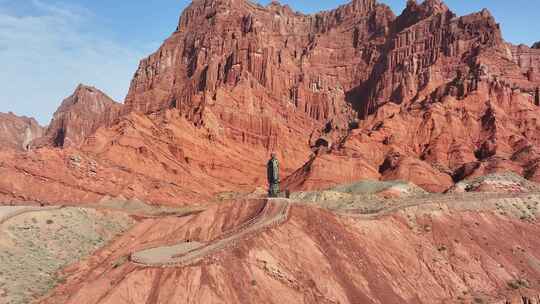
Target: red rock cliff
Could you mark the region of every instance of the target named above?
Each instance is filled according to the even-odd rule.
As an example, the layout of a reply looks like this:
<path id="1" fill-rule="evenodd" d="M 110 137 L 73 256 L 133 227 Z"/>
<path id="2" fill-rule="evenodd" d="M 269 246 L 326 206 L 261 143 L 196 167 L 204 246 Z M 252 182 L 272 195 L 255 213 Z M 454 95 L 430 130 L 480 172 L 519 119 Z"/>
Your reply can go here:
<path id="1" fill-rule="evenodd" d="M 454 182 L 469 176 L 509 170 L 538 181 L 539 115 L 539 79 L 535 76 L 538 65 L 537 50 L 522 46 L 517 47 L 503 42 L 498 24 L 487 10 L 458 18 L 441 1 L 429 0 L 419 4 L 410 0 L 405 11 L 391 23 L 391 29 L 367 80 L 348 94 L 363 120 L 327 154 L 314 157 L 285 182 L 292 187 L 308 189 L 357 180 L 362 178 L 403 179 L 412 181 L 430 191 L 443 191 Z M 346 170 L 330 170 L 342 166 L 350 168 Z"/>
<path id="2" fill-rule="evenodd" d="M 44 128 L 40 126 L 36 120 L 32 118 L 20 117 L 12 113 L 0 113 L 0 149 L 12 149 L 20 151 L 26 150 L 31 141 L 42 136 L 44 132 Z"/>
<path id="3" fill-rule="evenodd" d="M 126 100 L 126 109 L 148 113 L 170 108 L 177 108 L 190 120 L 197 125 L 211 125 L 210 120 L 215 120 L 215 129 L 223 128 L 225 135 L 251 139 L 262 144 L 270 143 L 272 148 L 277 148 L 286 141 L 297 140 L 286 135 L 290 132 L 283 129 L 293 127 L 301 132 L 299 142 L 303 143 L 310 139 L 305 137 L 331 120 L 346 128 L 348 121 L 356 115 L 346 101 L 346 93 L 367 78 L 373 60 L 378 54 L 377 46 L 383 43 L 394 16 L 388 7 L 371 0 L 354 1 L 335 10 L 314 15 L 303 15 L 275 2 L 263 7 L 244 0 L 194 1 L 183 13 L 177 30 L 157 52 L 142 61 L 136 73 Z"/>
<path id="4" fill-rule="evenodd" d="M 265 7 L 243 0 L 196 0 L 183 12 L 177 29 L 158 51 L 142 61 L 134 77 L 123 110 L 118 106 L 81 109 L 76 97 L 70 98 L 57 114 L 47 133 L 48 143 L 76 147 L 87 138 L 80 148 L 112 171 L 99 171 L 91 184 L 86 180 L 79 196 L 86 200 L 110 193 L 141 197 L 156 202 L 172 202 L 182 192 L 192 198 L 202 195 L 206 198 L 218 192 L 243 190 L 265 185 L 264 164 L 271 151 L 276 151 L 283 165 L 283 175 L 291 175 L 284 185 L 292 189 L 321 187 L 364 179 L 406 179 L 432 191 L 443 191 L 465 177 L 510 170 L 536 181 L 540 180 L 539 159 L 540 83 L 535 74 L 538 67 L 537 49 L 508 44 L 503 40 L 499 26 L 487 10 L 460 17 L 439 0 L 408 1 L 406 8 L 397 18 L 388 7 L 371 0 L 356 0 L 334 10 L 306 16 L 276 2 Z M 20 169 L 23 160 L 14 158 L 8 170 L 15 170 L 22 180 L 30 178 L 24 173 L 43 173 L 44 169 L 34 165 Z M 61 173 L 53 178 L 60 190 L 71 184 Z M 97 99 L 110 100 L 97 93 L 87 98 L 95 106 Z M 112 176 L 124 176 L 117 184 L 103 184 Z M 8 193 L 22 193 L 11 184 Z M 56 161 L 62 162 L 66 155 L 55 155 Z M 125 115 L 113 124 L 120 111 Z M 166 196 L 160 186 L 170 190 Z M 36 199 L 43 194 L 31 193 Z"/>
<path id="5" fill-rule="evenodd" d="M 410 1 L 400 16 L 396 17 L 387 6 L 371 1 L 355 1 L 331 11 L 305 16 L 275 2 L 265 7 L 242 1 L 194 1 L 182 15 L 177 30 L 156 53 L 141 62 L 126 101 L 126 110 L 150 113 L 175 108 L 196 125 L 208 128 L 219 137 L 236 138 L 241 145 L 250 142 L 286 152 L 289 144 L 331 147 L 348 170 L 332 170 L 339 164 L 312 159 L 307 163 L 320 169 L 317 185 L 321 186 L 332 180 L 339 182 L 363 178 L 396 178 L 415 179 L 426 172 L 425 181 L 415 180 L 430 190 L 444 190 L 457 180 L 472 173 L 461 174 L 465 167 L 487 166 L 487 171 L 509 169 L 528 176 L 535 176 L 534 152 L 525 162 L 511 158 L 525 146 L 537 147 L 535 119 L 539 112 L 531 105 L 538 104 L 536 71 L 538 64 L 536 50 L 505 43 L 498 25 L 487 9 L 459 18 L 440 0 Z M 382 146 L 370 139 L 359 152 L 349 152 L 339 147 L 353 142 L 357 131 L 349 132 L 349 126 L 356 125 L 363 130 L 380 129 L 389 117 L 409 117 L 381 139 Z M 432 116 L 433 108 L 439 106 L 440 116 Z M 303 168 L 296 177 L 315 170 Z M 461 135 L 462 130 L 471 130 L 469 138 Z M 455 152 L 452 147 L 460 147 L 460 152 Z M 462 101 L 452 104 L 451 98 Z M 457 111 L 469 116 L 455 115 Z M 501 113 L 490 120 L 496 111 Z M 515 94 L 518 87 L 523 93 Z"/>

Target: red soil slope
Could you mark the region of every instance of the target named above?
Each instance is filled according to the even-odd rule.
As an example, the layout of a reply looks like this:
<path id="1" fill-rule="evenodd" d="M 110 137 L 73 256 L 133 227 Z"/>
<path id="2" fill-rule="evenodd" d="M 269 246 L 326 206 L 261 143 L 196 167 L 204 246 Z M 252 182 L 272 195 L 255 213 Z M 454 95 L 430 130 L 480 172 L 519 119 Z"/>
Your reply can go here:
<path id="1" fill-rule="evenodd" d="M 534 303 L 540 295 L 539 277 L 540 243 L 536 237 L 540 230 L 536 222 L 530 222 L 499 214 L 490 209 L 476 210 L 467 202 L 465 209 L 452 206 L 452 202 L 438 204 L 435 198 L 433 204 L 411 207 L 383 216 L 356 218 L 335 215 L 321 209 L 297 206 L 292 208 L 289 220 L 283 224 L 237 242 L 234 246 L 187 267 L 141 267 L 122 258 L 141 249 L 177 244 L 186 240 L 207 242 L 256 215 L 261 203 L 240 202 L 220 205 L 193 217 L 144 220 L 131 231 L 89 259 L 66 269 L 67 281 L 41 303 L 297 303 L 457 303 L 479 301 L 486 303 L 521 303 L 522 296 Z"/>
<path id="2" fill-rule="evenodd" d="M 265 185 L 265 166 L 268 155 L 268 149 L 254 145 L 249 149 L 230 138 L 209 138 L 206 130 L 198 128 L 184 119 L 175 111 L 169 111 L 159 118 L 137 114 L 129 114 L 113 127 L 100 129 L 79 149 L 37 149 L 25 154 L 1 152 L 0 173 L 0 201 L 11 203 L 31 201 L 49 204 L 94 203 L 106 195 L 115 197 L 121 195 L 127 198 L 138 198 L 147 202 L 178 205 L 207 202 L 214 194 L 229 191 L 250 191 L 257 187 Z M 304 155 L 309 155 L 309 149 L 291 146 L 291 154 L 281 154 L 283 175 L 291 172 L 303 164 Z M 294 158 L 294 151 L 303 157 Z"/>

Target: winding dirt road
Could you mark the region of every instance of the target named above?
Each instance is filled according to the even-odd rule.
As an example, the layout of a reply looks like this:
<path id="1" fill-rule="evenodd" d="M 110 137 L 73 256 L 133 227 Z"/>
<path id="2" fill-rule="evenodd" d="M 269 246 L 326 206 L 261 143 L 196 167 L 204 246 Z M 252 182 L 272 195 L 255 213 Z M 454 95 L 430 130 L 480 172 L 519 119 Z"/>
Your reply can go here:
<path id="1" fill-rule="evenodd" d="M 216 239 L 208 243 L 186 242 L 171 246 L 157 247 L 133 253 L 130 258 L 131 262 L 140 265 L 150 267 L 180 267 L 190 265 L 198 262 L 207 257 L 220 251 L 233 246 L 244 239 L 259 233 L 265 229 L 279 225 L 286 221 L 288 217 L 291 203 L 286 199 L 266 199 L 264 204 L 260 211 L 241 225 L 223 234 Z"/>

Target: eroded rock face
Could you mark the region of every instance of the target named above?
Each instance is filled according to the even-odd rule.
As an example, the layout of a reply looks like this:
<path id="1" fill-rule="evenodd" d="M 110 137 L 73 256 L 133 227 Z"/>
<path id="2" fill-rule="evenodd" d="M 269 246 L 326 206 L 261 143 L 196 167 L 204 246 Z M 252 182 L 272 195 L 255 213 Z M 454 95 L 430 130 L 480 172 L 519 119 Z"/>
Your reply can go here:
<path id="1" fill-rule="evenodd" d="M 520 45 L 518 46 L 510 46 L 512 53 L 512 59 L 520 68 L 522 72 L 526 74 L 529 81 L 537 82 L 540 81 L 540 50 L 539 46 L 534 46 L 531 48 L 525 45 Z"/>
<path id="2" fill-rule="evenodd" d="M 352 161 L 359 168 L 343 174 L 319 164 L 327 160 L 311 160 L 290 179 L 290 184 L 320 186 L 348 181 L 365 176 L 376 177 L 379 170 L 382 178 L 416 179 L 415 166 L 428 173 L 426 179 L 434 178 L 436 182 L 426 188 L 441 191 L 450 186 L 457 169 L 474 161 L 493 162 L 495 158 L 500 166 L 491 165 L 484 171 L 508 169 L 516 171 L 530 171 L 531 163 L 513 163 L 507 155 L 516 141 L 527 140 L 535 147 L 536 111 L 525 104 L 538 104 L 536 71 L 539 65 L 537 49 L 505 44 L 498 24 L 487 10 L 458 18 L 442 1 L 408 2 L 406 9 L 397 17 L 385 6 L 374 1 L 354 1 L 335 10 L 314 15 L 302 15 L 274 2 L 266 7 L 238 0 L 234 1 L 196 1 L 183 13 L 177 30 L 158 52 L 142 61 L 134 79 L 126 103 L 126 111 L 156 112 L 174 107 L 197 126 L 209 125 L 222 132 L 216 136 L 235 137 L 241 132 L 243 144 L 247 133 L 258 144 L 275 143 L 267 148 L 282 149 L 284 141 L 306 144 L 302 136 L 289 136 L 283 126 L 290 126 L 310 133 L 309 144 L 312 149 L 337 151 L 334 166 Z M 346 141 L 356 141 L 349 130 L 356 117 L 364 118 L 359 127 L 374 133 L 385 133 L 380 147 L 372 141 L 358 153 L 342 151 Z M 518 134 L 511 140 L 496 127 L 501 120 L 494 116 L 495 111 L 523 111 L 528 114 L 512 120 L 514 131 L 527 125 L 528 132 Z M 391 134 L 378 129 L 389 117 L 385 113 L 399 110 L 394 116 L 408 116 Z M 401 152 L 407 161 L 398 162 L 392 170 L 380 170 L 389 153 Z M 460 130 L 446 121 L 452 116 L 458 121 L 465 119 L 462 115 L 470 115 L 469 122 Z M 254 128 L 241 117 L 247 112 L 248 121 L 271 126 L 267 129 Z M 478 133 L 469 137 L 458 135 L 470 127 Z M 299 176 L 310 177 L 319 182 L 298 181 Z M 439 108 L 438 115 L 432 118 L 432 108 Z M 452 99 L 464 102 L 449 106 Z M 372 123 L 374 117 L 379 117 L 378 126 Z M 468 151 L 452 151 L 450 146 Z M 459 116 L 448 111 L 463 112 Z"/>
<path id="3" fill-rule="evenodd" d="M 391 30 L 367 81 L 361 83 L 353 92 L 353 103 L 363 119 L 325 158 L 328 163 L 341 163 L 346 159 L 354 158 L 368 165 L 362 173 L 379 170 L 382 179 L 405 179 L 422 186 L 428 191 L 442 191 L 453 183 L 451 178 L 458 181 L 471 175 L 478 176 L 493 172 L 512 171 L 537 181 L 538 161 L 538 121 L 540 114 L 535 106 L 540 104 L 538 90 L 540 83 L 536 75 L 539 66 L 537 49 L 507 44 L 502 38 L 499 26 L 487 10 L 458 18 L 441 1 L 424 1 L 422 5 L 410 0 L 404 12 L 393 21 Z M 313 181 L 297 181 L 298 174 L 287 180 L 293 185 L 317 183 L 328 178 L 313 175 L 305 177 Z"/>
<path id="4" fill-rule="evenodd" d="M 222 128 L 225 136 L 248 138 L 263 145 L 271 144 L 271 148 L 278 148 L 283 141 L 291 141 L 288 128 L 293 128 L 308 134 L 333 120 L 344 125 L 356 115 L 347 102 L 347 93 L 360 82 L 365 80 L 394 17 L 389 8 L 372 0 L 358 0 L 332 11 L 313 15 L 303 15 L 275 2 L 265 8 L 244 0 L 215 0 L 211 1 L 194 1 L 183 13 L 177 30 L 158 51 L 141 62 L 126 100 L 126 110 L 150 113 L 174 107 L 197 126 L 206 126 L 212 124 L 207 116 L 215 116 L 217 127 Z"/>
<path id="5" fill-rule="evenodd" d="M 62 191 L 69 191 L 74 175 L 85 187 L 73 187 L 83 201 L 100 195 L 117 194 L 164 203 L 177 203 L 179 195 L 194 200 L 199 196 L 205 199 L 222 191 L 236 191 L 265 187 L 264 166 L 270 153 L 276 151 L 283 166 L 285 184 L 292 190 L 313 190 L 367 178 L 384 180 L 401 179 L 413 182 L 430 191 L 442 192 L 463 179 L 503 171 L 512 171 L 534 181 L 540 181 L 539 128 L 540 82 L 535 73 L 539 66 L 538 49 L 511 45 L 503 40 L 499 26 L 487 10 L 458 18 L 442 1 L 409 2 L 402 14 L 396 17 L 387 6 L 372 0 L 356 0 L 331 11 L 305 16 L 275 2 L 265 7 L 242 0 L 193 1 L 183 13 L 176 31 L 156 53 L 141 61 L 122 109 L 101 94 L 83 87 L 62 106 L 47 133 L 46 144 L 71 147 L 102 165 L 88 180 L 68 166 L 43 178 L 44 169 L 38 156 L 21 171 L 21 156 L 11 156 L 1 169 L 17 176 L 22 181 L 54 184 L 58 192 L 54 197 L 47 194 L 46 202 L 54 202 L 53 197 L 65 198 Z M 44 193 L 33 192 L 13 183 L 6 183 L 7 197 L 43 200 Z M 69 155 L 42 151 L 42 155 L 69 164 Z M 118 175 L 117 184 L 104 182 Z M 138 173 L 137 178 L 125 176 L 125 172 Z"/>
<path id="6" fill-rule="evenodd" d="M 47 204 L 90 203 L 98 201 L 104 196 L 134 198 L 157 204 L 184 205 L 201 203 L 211 201 L 215 195 L 224 192 L 248 192 L 258 187 L 266 188 L 265 166 L 270 153 L 265 147 L 254 142 L 239 144 L 235 138 L 215 137 L 206 128 L 198 128 L 174 110 L 170 110 L 157 117 L 133 113 L 121 118 L 120 122 L 109 128 L 100 128 L 84 142 L 80 148 L 69 147 L 62 149 L 43 148 L 34 150 L 32 154 L 0 153 L 0 203 L 37 202 Z M 300 146 L 292 142 L 277 151 L 283 178 L 303 164 L 310 151 L 308 145 Z"/>
<path id="7" fill-rule="evenodd" d="M 40 126 L 36 120 L 32 118 L 20 117 L 12 113 L 0 113 L 0 149 L 11 149 L 19 151 L 27 150 L 30 143 L 36 138 L 43 136 L 44 128 Z"/>
<path id="8" fill-rule="evenodd" d="M 534 104 L 532 95 L 520 92 L 497 82 L 478 82 L 481 88 L 460 99 L 449 95 L 432 102 L 430 97 L 406 107 L 389 104 L 380 108 L 378 113 L 361 122 L 359 129 L 351 131 L 342 145 L 326 153 L 324 158 L 328 164 L 342 163 L 344 159 L 354 158 L 366 165 L 360 173 L 379 171 L 384 179 L 401 179 L 410 181 L 421 186 L 430 191 L 443 191 L 454 182 L 458 182 L 464 179 L 499 172 L 511 171 L 534 181 L 539 181 L 538 163 L 540 142 L 539 143 L 538 107 Z M 303 181 L 295 184 L 311 183 Z"/>
<path id="9" fill-rule="evenodd" d="M 96 88 L 83 85 L 79 85 L 71 96 L 65 99 L 55 113 L 51 122 L 43 138 L 37 140 L 32 144 L 36 146 L 71 147 L 77 147 L 81 145 L 87 137 L 93 134 L 98 128 L 111 126 L 120 116 L 122 105 L 116 102 Z"/>

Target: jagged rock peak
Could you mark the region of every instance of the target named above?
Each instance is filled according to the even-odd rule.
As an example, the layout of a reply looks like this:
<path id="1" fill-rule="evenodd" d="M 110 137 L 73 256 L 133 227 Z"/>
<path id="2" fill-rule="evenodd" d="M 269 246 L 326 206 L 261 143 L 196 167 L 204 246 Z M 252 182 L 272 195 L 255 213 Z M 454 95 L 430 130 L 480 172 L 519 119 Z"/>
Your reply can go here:
<path id="1" fill-rule="evenodd" d="M 83 91 L 92 92 L 96 92 L 100 90 L 92 86 L 87 85 L 80 83 L 76 88 L 74 92 L 76 93 L 79 92 L 85 92 Z"/>
<path id="2" fill-rule="evenodd" d="M 334 9 L 310 14 L 304 14 L 287 5 L 275 0 L 264 6 L 248 0 L 195 0 L 185 9 L 180 18 L 176 32 L 185 32 L 204 27 L 216 28 L 225 24 L 232 26 L 238 22 L 236 17 L 240 16 L 244 18 L 248 21 L 253 21 L 266 13 L 273 13 L 286 18 L 298 18 L 294 21 L 290 20 L 291 24 L 296 24 L 301 23 L 306 20 L 312 20 L 312 23 L 318 25 L 311 29 L 314 32 L 323 32 L 348 20 L 354 23 L 359 19 L 367 17 L 373 13 L 377 12 L 376 16 L 370 16 L 377 22 L 383 19 L 395 19 L 396 17 L 390 8 L 386 5 L 378 3 L 377 0 L 353 0 Z"/>
<path id="3" fill-rule="evenodd" d="M 418 16 L 418 20 L 420 20 L 433 15 L 437 14 L 441 14 L 449 11 L 448 6 L 439 0 L 426 0 L 420 4 L 415 0 L 408 0 L 407 5 L 403 13 L 404 14 L 414 14 Z"/>
<path id="4" fill-rule="evenodd" d="M 411 8 L 416 7 L 426 10 L 431 10 L 435 12 L 440 12 L 450 10 L 447 6 L 443 1 L 439 0 L 427 0 L 423 1 L 420 5 L 416 0 L 408 0 L 407 4 L 407 8 Z"/>
<path id="5" fill-rule="evenodd" d="M 427 0 L 420 4 L 415 0 L 408 0 L 406 7 L 396 20 L 395 26 L 395 30 L 398 32 L 408 27 L 417 23 L 422 20 L 429 18 L 436 15 L 443 16 L 441 15 L 446 15 L 450 17 L 454 17 L 455 16 L 450 10 L 442 1 L 438 0 Z"/>
<path id="6" fill-rule="evenodd" d="M 366 11 L 370 11 L 374 9 L 377 5 L 377 1 L 375 0 L 353 0 L 351 4 L 355 10 Z"/>
<path id="7" fill-rule="evenodd" d="M 279 2 L 280 1 L 275 1 L 275 0 L 271 2 L 264 8 L 281 15 L 302 15 L 301 13 L 297 12 L 294 11 L 290 6 L 286 4 L 284 5 Z"/>
<path id="8" fill-rule="evenodd" d="M 536 42 L 530 47 L 533 49 L 540 49 L 540 41 Z"/>
<path id="9" fill-rule="evenodd" d="M 36 147 L 47 146 L 65 147 L 68 146 L 77 146 L 83 143 L 84 140 L 100 127 L 109 126 L 115 122 L 121 114 L 122 104 L 116 102 L 104 93 L 95 87 L 79 84 L 72 95 L 65 99 L 55 113 L 51 122 L 43 138 L 36 139 L 32 146 Z"/>
<path id="10" fill-rule="evenodd" d="M 74 105 L 83 103 L 87 105 L 93 105 L 100 107 L 111 105 L 120 105 L 104 93 L 95 87 L 82 84 L 79 84 L 72 95 L 64 100 L 60 106 L 59 111 L 63 110 Z"/>

